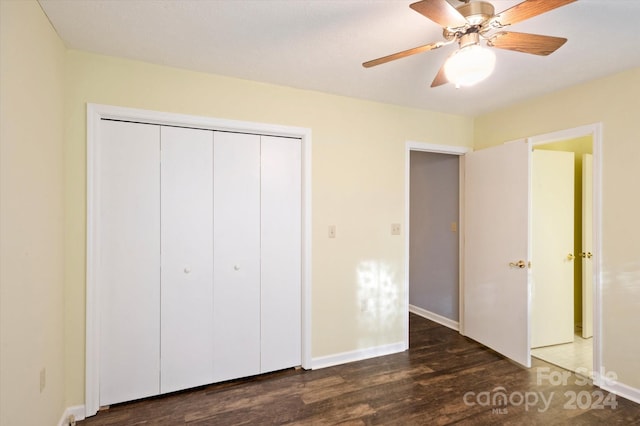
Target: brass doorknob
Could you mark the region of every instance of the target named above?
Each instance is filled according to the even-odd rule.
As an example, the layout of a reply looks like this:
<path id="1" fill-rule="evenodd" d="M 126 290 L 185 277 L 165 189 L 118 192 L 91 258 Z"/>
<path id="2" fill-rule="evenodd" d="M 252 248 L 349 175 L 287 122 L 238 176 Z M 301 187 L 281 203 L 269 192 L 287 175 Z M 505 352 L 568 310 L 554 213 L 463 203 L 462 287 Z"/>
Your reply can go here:
<path id="1" fill-rule="evenodd" d="M 509 265 L 511 267 L 516 267 L 522 269 L 523 269 L 526 267 L 526 263 L 524 260 L 520 260 L 516 262 L 510 262 Z"/>
<path id="2" fill-rule="evenodd" d="M 575 255 L 574 255 L 571 253 L 570 252 L 567 256 L 567 260 L 573 260 L 575 259 Z"/>

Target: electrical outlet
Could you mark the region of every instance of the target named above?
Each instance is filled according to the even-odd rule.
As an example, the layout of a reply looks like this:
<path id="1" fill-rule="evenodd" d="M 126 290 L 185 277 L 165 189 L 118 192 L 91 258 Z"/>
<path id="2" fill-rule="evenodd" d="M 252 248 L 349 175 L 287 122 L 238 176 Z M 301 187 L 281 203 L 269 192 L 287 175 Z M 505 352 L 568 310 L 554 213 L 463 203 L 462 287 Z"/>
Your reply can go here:
<path id="1" fill-rule="evenodd" d="M 336 226 L 334 225 L 330 225 L 328 229 L 328 237 L 331 238 L 336 238 Z"/>
<path id="2" fill-rule="evenodd" d="M 46 384 L 46 369 L 44 368 L 42 368 L 40 372 L 40 392 L 42 393 L 45 388 Z"/>
<path id="3" fill-rule="evenodd" d="M 397 223 L 395 223 L 391 225 L 391 234 L 394 235 L 400 235 L 401 233 L 401 224 Z"/>

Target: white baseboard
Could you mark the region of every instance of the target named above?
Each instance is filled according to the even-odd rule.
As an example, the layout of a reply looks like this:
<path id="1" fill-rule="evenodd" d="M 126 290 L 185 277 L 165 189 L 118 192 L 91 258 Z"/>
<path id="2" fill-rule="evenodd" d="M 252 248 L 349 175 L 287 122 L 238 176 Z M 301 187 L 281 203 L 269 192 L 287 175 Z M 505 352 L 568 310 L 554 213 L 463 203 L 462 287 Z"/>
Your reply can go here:
<path id="1" fill-rule="evenodd" d="M 626 399 L 630 400 L 640 405 L 640 389 L 634 388 L 625 384 L 619 382 L 603 379 L 601 378 L 600 388 L 606 391 L 622 397 Z"/>
<path id="2" fill-rule="evenodd" d="M 315 358 L 312 359 L 312 369 L 318 369 L 371 358 L 402 352 L 408 349 L 403 341 L 396 343 L 369 348 L 346 352 Z"/>
<path id="3" fill-rule="evenodd" d="M 74 416 L 76 421 L 85 420 L 85 409 L 84 405 L 78 405 L 76 406 L 67 407 L 61 417 L 58 423 L 58 426 L 69 426 L 68 420 L 70 415 Z"/>
<path id="4" fill-rule="evenodd" d="M 450 319 L 421 308 L 414 305 L 409 304 L 409 312 L 410 312 L 425 318 L 440 324 L 456 331 L 459 331 L 459 322 Z"/>

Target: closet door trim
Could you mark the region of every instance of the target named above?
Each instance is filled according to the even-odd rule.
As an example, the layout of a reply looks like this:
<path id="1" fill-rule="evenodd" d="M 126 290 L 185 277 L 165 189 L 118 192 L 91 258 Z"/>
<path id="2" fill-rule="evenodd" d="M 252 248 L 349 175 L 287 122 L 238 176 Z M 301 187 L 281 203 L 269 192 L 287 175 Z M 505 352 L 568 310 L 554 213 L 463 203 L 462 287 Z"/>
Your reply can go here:
<path id="1" fill-rule="evenodd" d="M 98 148 L 101 142 L 100 125 L 101 119 L 114 120 L 232 132 L 296 138 L 301 140 L 302 193 L 301 202 L 302 217 L 301 312 L 301 364 L 303 368 L 311 368 L 311 150 L 312 141 L 311 129 L 307 128 L 276 125 L 161 112 L 89 103 L 87 107 L 87 156 L 86 265 L 86 324 L 85 347 L 86 351 L 85 376 L 85 416 L 91 416 L 97 413 L 99 406 L 99 385 L 100 357 L 99 310 L 100 290 L 97 284 L 96 268 L 100 254 L 100 237 L 97 232 L 97 220 L 100 182 L 96 172 L 100 161 Z"/>

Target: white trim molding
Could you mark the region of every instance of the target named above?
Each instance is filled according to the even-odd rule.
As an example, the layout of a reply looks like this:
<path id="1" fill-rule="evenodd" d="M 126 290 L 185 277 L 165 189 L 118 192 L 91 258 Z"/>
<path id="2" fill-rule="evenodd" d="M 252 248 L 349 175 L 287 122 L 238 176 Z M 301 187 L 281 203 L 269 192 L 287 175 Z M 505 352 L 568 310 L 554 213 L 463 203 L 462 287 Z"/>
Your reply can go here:
<path id="1" fill-rule="evenodd" d="M 75 406 L 71 406 L 66 408 L 56 426 L 70 426 L 73 424 L 70 420 L 70 416 L 73 416 L 73 420 L 74 422 L 86 419 L 85 418 L 85 405 L 79 405 Z"/>
<path id="2" fill-rule="evenodd" d="M 625 398 L 638 404 L 640 404 L 640 389 L 634 388 L 625 384 L 615 381 L 611 381 L 605 378 L 599 377 L 600 385 L 599 387 L 606 391 L 610 392 L 618 396 Z"/>
<path id="3" fill-rule="evenodd" d="M 213 130 L 249 133 L 297 138 L 301 139 L 302 150 L 302 250 L 301 327 L 302 331 L 301 366 L 306 369 L 312 368 L 311 347 L 311 282 L 312 278 L 311 267 L 312 227 L 311 214 L 312 208 L 311 201 L 312 179 L 311 166 L 312 160 L 311 129 L 305 128 L 187 115 L 96 104 L 87 104 L 87 212 L 86 328 L 85 404 L 82 408 L 82 417 L 95 415 L 99 408 L 99 365 L 100 361 L 99 346 L 99 291 L 94 274 L 95 267 L 99 258 L 99 238 L 95 221 L 95 215 L 98 210 L 98 201 L 97 192 L 99 188 L 98 176 L 94 172 L 98 159 L 99 133 L 101 119 L 107 119 Z M 80 410 L 72 406 L 74 415 L 79 419 Z"/>
<path id="4" fill-rule="evenodd" d="M 459 322 L 450 319 L 417 306 L 409 304 L 409 312 L 413 313 L 427 319 L 449 328 L 456 331 L 459 331 Z"/>
<path id="5" fill-rule="evenodd" d="M 394 354 L 405 351 L 404 341 L 395 343 L 351 351 L 320 357 L 314 358 L 312 362 L 312 369 L 318 369 L 325 368 L 356 361 L 359 361 L 376 357 Z"/>
<path id="6" fill-rule="evenodd" d="M 437 144 L 426 143 L 422 142 L 412 141 L 407 141 L 405 145 L 407 151 L 418 151 L 438 153 L 456 155 L 463 155 L 468 152 L 472 151 L 472 149 L 468 147 Z"/>

